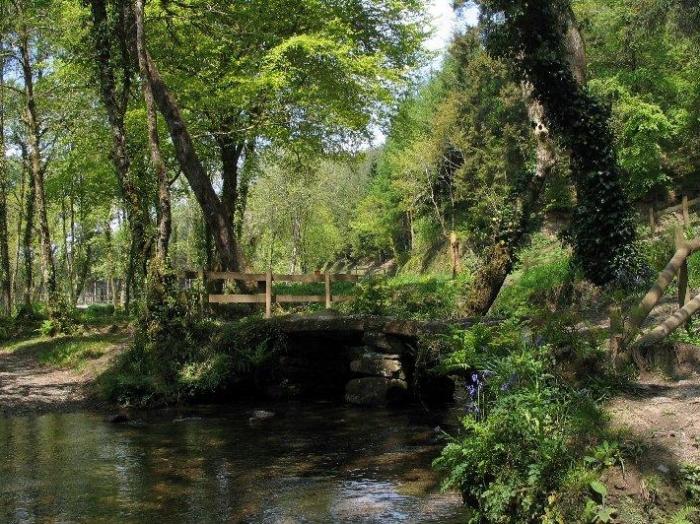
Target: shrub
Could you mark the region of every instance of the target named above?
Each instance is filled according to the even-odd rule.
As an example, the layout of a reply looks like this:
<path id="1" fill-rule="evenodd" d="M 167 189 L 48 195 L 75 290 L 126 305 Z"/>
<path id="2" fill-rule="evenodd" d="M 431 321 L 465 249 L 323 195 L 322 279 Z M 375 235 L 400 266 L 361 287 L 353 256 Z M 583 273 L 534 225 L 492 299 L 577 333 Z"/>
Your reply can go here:
<path id="1" fill-rule="evenodd" d="M 562 484 L 571 468 L 583 458 L 583 454 L 596 435 L 601 415 L 589 392 L 572 388 L 556 375 L 556 350 L 541 337 L 534 337 L 524 326 L 508 323 L 499 327 L 476 326 L 466 331 L 454 333 L 447 342 L 453 351 L 443 360 L 442 367 L 445 372 L 458 372 L 465 376 L 469 401 L 466 415 L 462 418 L 462 433 L 451 438 L 434 465 L 447 472 L 445 487 L 455 487 L 461 490 L 467 503 L 474 508 L 473 522 L 537 522 L 545 514 L 550 495 Z"/>
<path id="2" fill-rule="evenodd" d="M 370 279 L 362 282 L 356 287 L 352 301 L 344 306 L 345 311 L 352 313 L 368 314 L 416 319 L 447 318 L 456 316 L 459 312 L 461 292 L 466 289 L 469 276 L 461 274 L 456 280 L 447 275 L 428 275 L 424 276 L 408 275 L 402 275 L 398 277 Z"/>
<path id="3" fill-rule="evenodd" d="M 571 265 L 571 258 L 569 250 L 564 249 L 559 242 L 553 241 L 542 235 L 535 235 L 530 246 L 522 252 L 511 282 L 503 288 L 493 308 L 494 312 L 522 318 L 537 313 L 542 310 L 555 310 L 559 304 L 568 284 L 572 282 L 574 275 Z"/>
<path id="4" fill-rule="evenodd" d="M 248 317 L 232 322 L 224 323 L 200 317 L 186 308 L 176 295 L 165 293 L 163 302 L 154 302 L 140 315 L 133 344 L 122 356 L 113 371 L 102 378 L 103 391 L 107 397 L 118 402 L 143 405 L 195 399 L 223 393 L 237 383 L 250 384 L 252 389 L 274 377 L 276 359 L 274 355 L 283 348 L 283 339 L 274 322 L 263 322 L 259 317 Z"/>

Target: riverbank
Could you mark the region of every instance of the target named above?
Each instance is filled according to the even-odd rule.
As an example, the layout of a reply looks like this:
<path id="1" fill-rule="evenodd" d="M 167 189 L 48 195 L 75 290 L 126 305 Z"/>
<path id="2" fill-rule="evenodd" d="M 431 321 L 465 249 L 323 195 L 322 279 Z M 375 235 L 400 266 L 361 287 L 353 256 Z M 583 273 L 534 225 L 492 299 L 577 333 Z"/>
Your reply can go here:
<path id="1" fill-rule="evenodd" d="M 463 415 L 465 402 L 458 402 L 450 413 L 430 414 L 416 405 L 395 409 L 358 409 L 339 403 L 308 400 L 271 403 L 263 388 L 255 389 L 261 396 L 240 396 L 224 389 L 208 400 L 220 403 L 210 409 L 192 406 L 190 401 L 206 398 L 183 396 L 170 408 L 131 411 L 125 424 L 105 424 L 104 412 L 113 411 L 101 388 L 104 377 L 114 377 L 124 365 L 125 350 L 133 338 L 126 325 L 108 325 L 81 328 L 80 334 L 50 338 L 31 332 L 0 345 L 0 431 L 30 424 L 43 426 L 58 421 L 72 425 L 86 419 L 102 426 L 100 438 L 115 431 L 140 441 L 163 426 L 178 428 L 183 424 L 219 424 L 240 426 L 240 439 L 247 439 L 249 430 L 268 438 L 268 431 L 298 431 L 300 435 L 315 443 L 323 431 L 329 431 L 327 439 L 346 432 L 345 421 L 367 417 L 375 422 L 356 428 L 358 436 L 363 430 L 368 438 L 384 431 L 395 417 L 423 418 L 419 439 L 426 447 L 420 449 L 419 484 L 429 478 L 428 491 L 419 493 L 417 501 L 436 493 L 441 475 L 430 471 L 429 464 L 446 442 L 438 426 L 451 435 L 473 440 L 455 425 Z M 601 516 L 610 511 L 619 523 L 654 522 L 697 523 L 700 514 L 693 504 L 698 485 L 697 474 L 700 463 L 700 377 L 691 369 L 684 380 L 674 382 L 660 375 L 648 375 L 639 381 L 600 390 L 604 397 L 594 401 L 605 414 L 594 426 L 581 426 L 572 435 L 576 438 L 597 434 L 580 457 L 583 470 L 571 470 L 571 476 L 563 479 L 550 499 L 559 506 L 590 501 L 592 515 Z M 331 453 L 351 453 L 353 463 L 361 463 L 375 473 L 392 476 L 392 456 L 405 458 L 415 451 L 397 451 L 392 445 L 410 437 L 397 427 L 387 434 L 386 457 L 359 444 L 356 450 L 343 447 Z M 237 337 L 223 336 L 212 347 L 231 352 L 239 363 L 246 348 L 255 348 L 255 359 L 249 358 L 252 367 L 234 369 L 255 377 L 253 362 L 267 363 L 262 346 L 253 343 L 256 337 L 239 339 L 241 333 L 252 332 L 268 341 L 270 333 L 260 331 L 258 322 L 236 326 Z M 289 429 L 290 418 L 305 416 L 311 429 L 328 417 L 332 424 L 318 434 L 303 435 L 300 428 Z M 337 474 L 335 463 L 320 461 L 315 475 L 324 476 Z M 384 491 L 386 483 L 378 487 L 380 498 L 398 496 Z M 603 498 L 593 487 L 599 479 L 606 491 Z M 523 450 L 531 453 L 540 448 L 534 444 Z M 586 388 L 583 383 L 574 386 L 582 395 Z M 287 341 L 285 355 L 295 346 Z M 405 484 L 410 486 L 413 473 L 409 473 Z M 255 504 L 265 508 L 266 502 L 258 499 Z M 341 474 L 354 472 L 354 464 Z M 203 353 L 208 359 L 218 353 Z M 265 412 L 265 417 L 255 417 L 257 412 Z M 279 452 L 295 453 L 293 448 Z M 522 423 L 517 416 L 512 424 Z M 68 412 L 76 417 L 63 418 Z M 373 512 L 372 506 L 362 511 Z M 173 388 L 171 382 L 162 387 Z M 308 348 L 308 342 L 298 346 Z M 296 483 L 296 475 L 289 482 Z"/>
<path id="2" fill-rule="evenodd" d="M 130 337 L 125 325 L 91 329 L 82 334 L 53 338 L 31 333 L 14 340 L 0 343 L 0 415 L 6 416 L 30 413 L 64 412 L 82 409 L 107 407 L 94 387 L 96 378 L 110 366 L 114 358 L 124 350 Z"/>

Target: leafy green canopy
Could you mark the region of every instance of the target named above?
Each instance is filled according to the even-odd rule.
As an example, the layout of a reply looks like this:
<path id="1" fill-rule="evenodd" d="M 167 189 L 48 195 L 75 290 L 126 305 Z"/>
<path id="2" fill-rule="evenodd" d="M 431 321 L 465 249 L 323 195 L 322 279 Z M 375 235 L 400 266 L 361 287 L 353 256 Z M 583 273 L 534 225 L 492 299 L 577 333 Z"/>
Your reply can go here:
<path id="1" fill-rule="evenodd" d="M 392 98 L 396 85 L 404 80 L 421 59 L 425 25 L 422 0 L 303 0 L 256 0 L 244 2 L 188 0 L 181 2 L 161 2 L 150 9 L 148 32 L 154 57 L 182 104 L 190 110 L 187 117 L 209 130 L 230 133 L 240 139 L 260 139 L 285 142 L 296 140 L 329 146 L 344 146 L 350 137 L 366 132 L 368 124 L 379 122 Z"/>
<path id="2" fill-rule="evenodd" d="M 669 2 L 665 0 L 581 0 L 575 3 L 576 15 L 581 24 L 586 42 L 586 49 L 591 79 L 589 86 L 594 93 L 609 102 L 613 109 L 611 123 L 618 155 L 625 179 L 625 189 L 631 198 L 661 198 L 667 189 L 694 190 L 700 163 L 698 151 L 700 98 L 700 79 L 697 74 L 699 62 L 697 50 L 689 24 L 692 20 L 692 9 L 683 10 L 680 2 Z"/>
<path id="3" fill-rule="evenodd" d="M 507 65 L 485 53 L 477 31 L 471 30 L 456 38 L 441 70 L 424 85 L 403 99 L 392 122 L 387 141 L 378 156 L 370 190 L 361 203 L 353 227 L 356 235 L 355 248 L 360 253 L 370 251 L 400 255 L 407 250 L 426 255 L 435 248 L 441 252 L 452 230 L 475 252 L 480 252 L 494 241 L 501 218 L 512 213 L 509 195 L 518 187 L 534 166 L 532 137 L 520 86 L 511 80 Z"/>

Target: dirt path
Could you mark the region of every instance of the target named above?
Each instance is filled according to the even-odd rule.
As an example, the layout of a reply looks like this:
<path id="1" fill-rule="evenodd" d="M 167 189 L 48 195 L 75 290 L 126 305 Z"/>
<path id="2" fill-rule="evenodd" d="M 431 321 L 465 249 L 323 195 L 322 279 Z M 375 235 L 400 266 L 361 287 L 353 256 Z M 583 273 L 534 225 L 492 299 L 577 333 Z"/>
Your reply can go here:
<path id="1" fill-rule="evenodd" d="M 700 465 L 700 377 L 696 376 L 685 380 L 670 381 L 658 376 L 651 375 L 641 379 L 635 389 L 628 395 L 616 399 L 609 405 L 608 410 L 616 427 L 627 428 L 636 436 L 657 450 L 657 465 L 663 471 L 665 466 L 670 467 L 669 462 L 673 464 L 683 464 L 690 463 Z"/>
<path id="2" fill-rule="evenodd" d="M 612 427 L 629 433 L 640 445 L 638 455 L 627 462 L 623 468 L 617 467 L 608 470 L 603 479 L 608 486 L 610 505 L 618 509 L 619 515 L 615 521 L 622 524 L 684 522 L 700 523 L 700 508 L 690 509 L 689 502 L 683 498 L 683 467 L 689 465 L 700 466 L 700 378 L 697 374 L 683 380 L 671 381 L 659 375 L 649 375 L 642 377 L 632 390 L 627 394 L 612 400 L 607 407 Z M 672 516 L 678 517 L 684 511 L 684 519 L 673 520 Z"/>
<path id="3" fill-rule="evenodd" d="M 91 387 L 100 371 L 105 369 L 111 359 L 123 348 L 124 344 L 116 344 L 107 352 L 91 362 L 84 370 L 79 372 L 71 369 L 58 369 L 42 364 L 39 360 L 38 355 L 40 348 L 38 344 L 31 344 L 11 352 L 0 346 L 0 416 L 14 415 L 31 412 L 68 411 L 80 408 L 96 407 L 99 403 L 94 397 Z"/>

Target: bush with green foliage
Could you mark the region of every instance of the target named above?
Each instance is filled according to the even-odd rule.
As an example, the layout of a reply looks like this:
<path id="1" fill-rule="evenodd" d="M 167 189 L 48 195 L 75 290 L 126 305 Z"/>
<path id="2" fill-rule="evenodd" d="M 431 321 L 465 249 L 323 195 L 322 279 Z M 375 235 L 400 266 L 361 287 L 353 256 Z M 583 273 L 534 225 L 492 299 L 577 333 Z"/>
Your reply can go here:
<path id="1" fill-rule="evenodd" d="M 522 318 L 536 314 L 543 310 L 554 310 L 561 302 L 567 288 L 575 278 L 575 271 L 571 264 L 571 256 L 570 251 L 564 248 L 559 241 L 552 240 L 541 234 L 533 235 L 531 244 L 520 253 L 519 261 L 509 283 L 502 289 L 492 309 L 494 313 Z"/>
<path id="2" fill-rule="evenodd" d="M 442 370 L 447 373 L 458 372 L 465 376 L 470 400 L 459 435 L 452 436 L 434 465 L 447 472 L 445 486 L 461 489 L 466 502 L 474 509 L 472 522 L 540 522 L 548 510 L 551 496 L 564 482 L 572 469 L 583 460 L 585 452 L 601 433 L 602 423 L 601 414 L 590 389 L 578 389 L 562 379 L 558 371 L 556 345 L 547 344 L 545 339 L 514 323 L 494 327 L 479 325 L 465 331 L 455 332 L 447 342 L 453 350 L 442 361 Z"/>
<path id="3" fill-rule="evenodd" d="M 466 290 L 470 275 L 463 274 L 454 279 L 447 275 L 403 275 L 387 278 L 373 278 L 360 282 L 355 289 L 352 301 L 341 306 L 344 311 L 350 313 L 388 316 L 400 318 L 423 319 L 448 318 L 458 316 L 462 291 Z"/>
<path id="4" fill-rule="evenodd" d="M 101 378 L 103 389 L 107 398 L 121 403 L 145 405 L 170 402 L 186 399 L 191 400 L 225 392 L 236 383 L 248 381 L 253 391 L 265 373 L 270 373 L 274 365 L 273 354 L 280 349 L 282 337 L 273 323 L 261 321 L 260 317 L 247 317 L 231 323 L 203 318 L 189 307 L 187 295 L 177 289 L 176 281 L 167 274 L 158 278 L 150 275 L 148 303 L 138 318 L 133 344 L 120 358 L 115 367 Z"/>

